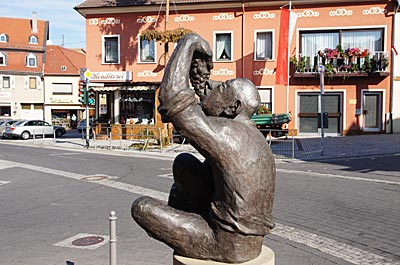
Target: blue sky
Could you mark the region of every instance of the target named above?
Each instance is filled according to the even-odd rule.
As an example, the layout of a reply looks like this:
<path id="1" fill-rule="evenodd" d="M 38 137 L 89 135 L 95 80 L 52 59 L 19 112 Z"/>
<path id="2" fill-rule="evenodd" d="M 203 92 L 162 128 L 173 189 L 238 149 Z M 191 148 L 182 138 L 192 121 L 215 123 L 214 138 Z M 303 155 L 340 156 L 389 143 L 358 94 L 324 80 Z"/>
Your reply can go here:
<path id="1" fill-rule="evenodd" d="M 50 39 L 54 45 L 61 45 L 64 41 L 64 47 L 71 48 L 85 48 L 85 19 L 76 11 L 72 8 L 85 1 L 83 0 L 16 0 L 12 1 L 8 0 L 0 0 L 0 17 L 27 18 L 31 19 L 33 11 L 36 11 L 39 20 L 48 20 L 50 27 Z"/>

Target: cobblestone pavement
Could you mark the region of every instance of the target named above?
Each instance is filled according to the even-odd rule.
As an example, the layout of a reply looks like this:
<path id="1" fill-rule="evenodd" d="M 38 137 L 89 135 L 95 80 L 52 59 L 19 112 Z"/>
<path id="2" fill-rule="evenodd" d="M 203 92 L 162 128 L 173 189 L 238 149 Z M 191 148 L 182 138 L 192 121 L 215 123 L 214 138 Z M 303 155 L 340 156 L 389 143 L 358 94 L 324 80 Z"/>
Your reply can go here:
<path id="1" fill-rule="evenodd" d="M 293 139 L 282 140 L 272 141 L 271 147 L 275 155 L 282 158 L 286 157 L 291 158 L 293 157 L 292 146 L 294 146 L 294 158 L 302 160 L 320 160 L 336 158 L 342 158 L 388 154 L 400 153 L 400 134 L 378 134 L 374 135 L 363 135 L 339 137 L 325 137 L 322 142 L 321 137 L 298 137 Z"/>
<path id="2" fill-rule="evenodd" d="M 299 178 L 289 174 L 287 169 L 278 168 L 277 172 L 281 175 L 277 180 L 276 212 L 275 217 L 278 224 L 271 235 L 266 236 L 265 244 L 273 249 L 276 253 L 276 265 L 349 265 L 353 264 L 364 265 L 370 264 L 377 265 L 399 265 L 398 254 L 392 253 L 400 253 L 399 215 L 396 211 L 400 202 L 398 195 L 400 185 L 398 181 L 394 184 L 379 181 L 372 185 L 365 180 L 355 178 L 347 182 L 339 182 L 334 179 L 330 180 L 321 174 L 317 173 L 322 178 L 318 178 L 308 173 Z M 321 156 L 321 138 L 301 137 L 284 140 L 275 140 L 271 142 L 271 147 L 277 159 L 283 161 L 308 161 L 331 160 L 350 157 L 371 156 L 376 156 L 388 154 L 400 154 L 400 134 L 379 134 L 375 135 L 347 136 L 343 137 L 325 137 L 324 142 L 324 152 Z M 159 150 L 158 148 L 142 151 L 130 148 L 133 142 L 116 140 L 111 142 L 104 140 L 96 143 L 98 149 L 110 149 L 127 154 L 157 156 L 172 159 L 177 153 L 184 152 L 198 153 L 188 144 L 175 144 Z M 40 139 L 24 141 L 16 140 L 12 143 L 75 149 L 84 149 L 84 141 L 77 137 L 73 138 L 68 136 L 58 139 Z M 160 264 L 170 264 L 170 250 L 157 242 L 143 235 L 138 242 L 138 246 L 145 253 L 159 257 Z M 337 200 L 337 207 L 326 209 L 326 200 Z M 147 255 L 142 259 L 135 264 L 154 264 L 146 261 Z M 142 247 L 143 242 L 152 247 L 151 253 Z M 318 194 L 312 187 L 324 187 Z M 321 219 L 316 219 L 315 212 L 320 212 Z M 337 197 L 336 190 L 340 190 L 341 196 Z M 375 214 L 379 217 L 379 221 L 374 219 Z M 294 160 L 292 159 L 293 154 L 292 147 L 294 147 Z M 345 176 L 348 180 L 352 176 Z M 280 192 L 285 190 L 284 194 Z"/>

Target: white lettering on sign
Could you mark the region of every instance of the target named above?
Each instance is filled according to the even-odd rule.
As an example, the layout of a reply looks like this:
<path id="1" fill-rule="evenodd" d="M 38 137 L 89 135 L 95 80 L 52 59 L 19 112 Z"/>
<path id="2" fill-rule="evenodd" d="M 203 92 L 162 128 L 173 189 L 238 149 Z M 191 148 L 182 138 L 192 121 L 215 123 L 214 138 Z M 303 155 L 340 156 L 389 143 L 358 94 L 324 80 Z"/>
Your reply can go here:
<path id="1" fill-rule="evenodd" d="M 108 81 L 131 81 L 132 79 L 132 72 L 126 71 L 124 72 L 120 71 L 116 71 L 114 72 L 91 72 L 91 74 L 89 78 L 87 78 L 91 81 L 101 81 L 99 80 Z"/>

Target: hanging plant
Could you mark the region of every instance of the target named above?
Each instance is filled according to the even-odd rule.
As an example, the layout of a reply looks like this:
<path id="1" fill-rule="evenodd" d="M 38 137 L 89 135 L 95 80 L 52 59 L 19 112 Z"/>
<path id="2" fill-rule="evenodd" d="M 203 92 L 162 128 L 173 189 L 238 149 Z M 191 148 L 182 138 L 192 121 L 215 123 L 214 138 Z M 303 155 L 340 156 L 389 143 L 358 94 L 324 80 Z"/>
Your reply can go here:
<path id="1" fill-rule="evenodd" d="M 177 29 L 163 31 L 155 30 L 146 30 L 142 31 L 140 36 L 142 40 L 154 40 L 159 41 L 165 43 L 172 42 L 176 43 L 185 35 L 190 33 L 194 33 L 191 30 L 183 28 L 175 28 Z"/>

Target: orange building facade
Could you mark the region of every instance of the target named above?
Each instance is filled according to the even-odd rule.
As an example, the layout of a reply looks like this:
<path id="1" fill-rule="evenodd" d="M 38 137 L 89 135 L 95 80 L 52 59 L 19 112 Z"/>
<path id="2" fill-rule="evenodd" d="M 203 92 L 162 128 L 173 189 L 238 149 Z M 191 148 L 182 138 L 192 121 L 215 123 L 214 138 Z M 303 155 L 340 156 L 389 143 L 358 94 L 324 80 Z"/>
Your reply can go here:
<path id="1" fill-rule="evenodd" d="M 325 133 L 332 136 L 356 133 L 385 132 L 390 106 L 391 85 L 390 66 L 392 58 L 392 18 L 395 5 L 394 1 L 333 1 L 329 0 L 301 1 L 275 1 L 175 1 L 170 3 L 168 12 L 163 2 L 144 3 L 139 1 L 132 1 L 128 4 L 117 1 L 88 0 L 74 8 L 86 18 L 86 63 L 91 75 L 89 79 L 96 91 L 96 118 L 122 124 L 137 123 L 148 123 L 162 126 L 157 110 L 157 96 L 165 65 L 164 44 L 154 40 L 141 40 L 140 36 L 146 29 L 170 30 L 185 28 L 197 33 L 208 41 L 214 53 L 214 67 L 210 78 L 222 81 L 239 77 L 250 79 L 259 89 L 262 102 L 272 113 L 292 113 L 292 120 L 287 126 L 299 135 L 319 135 L 318 113 L 323 112 L 327 126 Z M 282 56 L 281 49 L 284 44 L 280 39 L 283 33 L 280 27 L 282 9 L 290 9 L 297 17 L 290 43 L 289 53 Z M 289 71 L 290 75 L 288 84 L 276 84 L 277 62 L 279 56 L 290 58 Z M 324 92 L 321 98 L 321 84 L 318 72 L 318 65 L 325 65 Z M 167 45 L 170 55 L 175 45 L 171 42 Z M 319 104 L 322 100 L 322 110 Z"/>

